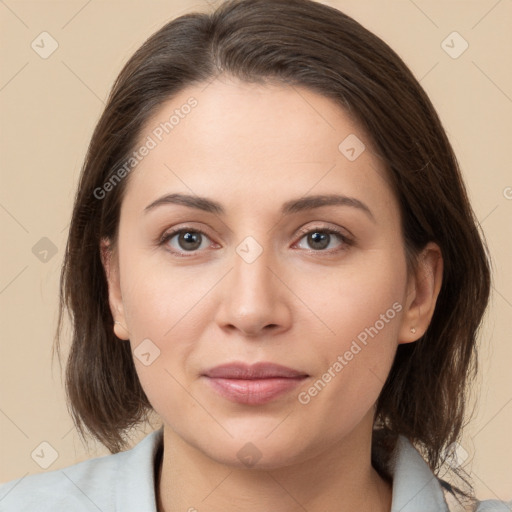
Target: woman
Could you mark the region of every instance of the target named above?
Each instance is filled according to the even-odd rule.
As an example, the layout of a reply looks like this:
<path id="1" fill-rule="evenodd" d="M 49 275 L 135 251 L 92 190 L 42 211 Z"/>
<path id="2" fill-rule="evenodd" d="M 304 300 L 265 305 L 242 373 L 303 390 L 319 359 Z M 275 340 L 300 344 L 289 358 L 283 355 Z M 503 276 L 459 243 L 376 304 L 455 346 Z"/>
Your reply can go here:
<path id="1" fill-rule="evenodd" d="M 174 512 L 180 510 L 352 510 L 371 511 L 510 510 L 510 504 L 496 501 L 477 502 L 468 487 L 454 451 L 463 424 L 466 386 L 473 372 L 476 334 L 488 301 L 490 278 L 485 246 L 477 228 L 453 151 L 429 99 L 403 62 L 385 43 L 340 11 L 308 0 L 226 1 L 212 14 L 186 14 L 163 27 L 136 52 L 118 77 L 92 139 L 77 192 L 61 281 L 61 316 L 67 305 L 75 327 L 67 369 L 67 391 L 77 430 L 102 442 L 113 454 L 59 470 L 10 482 L 1 488 L 2 510 L 109 510 Z M 125 434 L 155 411 L 163 421 L 161 427 L 127 452 Z M 452 475 L 439 476 L 442 464 L 453 468 Z"/>

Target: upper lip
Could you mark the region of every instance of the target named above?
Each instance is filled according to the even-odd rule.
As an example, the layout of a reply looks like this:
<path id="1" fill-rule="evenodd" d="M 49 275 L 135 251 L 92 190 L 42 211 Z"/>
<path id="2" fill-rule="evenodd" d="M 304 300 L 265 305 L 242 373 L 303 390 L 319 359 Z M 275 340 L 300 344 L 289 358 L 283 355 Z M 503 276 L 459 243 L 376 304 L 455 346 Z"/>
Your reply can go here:
<path id="1" fill-rule="evenodd" d="M 259 362 L 251 365 L 241 362 L 233 362 L 214 367 L 206 371 L 204 375 L 213 378 L 250 379 L 281 378 L 295 378 L 308 376 L 306 373 L 287 367 L 269 362 Z"/>

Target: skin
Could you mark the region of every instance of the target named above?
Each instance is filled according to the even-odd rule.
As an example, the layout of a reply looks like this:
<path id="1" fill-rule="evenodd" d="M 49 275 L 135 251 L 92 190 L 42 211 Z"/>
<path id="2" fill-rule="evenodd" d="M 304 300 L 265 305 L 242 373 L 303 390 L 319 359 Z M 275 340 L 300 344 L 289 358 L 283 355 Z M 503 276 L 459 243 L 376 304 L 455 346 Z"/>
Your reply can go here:
<path id="1" fill-rule="evenodd" d="M 193 95 L 199 103 L 131 172 L 122 205 L 117 245 L 111 248 L 106 240 L 102 246 L 116 335 L 135 349 L 147 338 L 161 353 L 148 367 L 134 358 L 141 384 L 164 425 L 164 454 L 156 491 L 159 510 L 260 511 L 391 510 L 391 487 L 371 466 L 371 438 L 375 403 L 388 374 L 398 345 L 415 341 L 427 330 L 441 285 L 442 259 L 438 245 L 428 244 L 420 256 L 417 270 L 407 272 L 398 203 L 388 183 L 385 171 L 362 128 L 331 100 L 304 88 L 281 85 L 253 85 L 222 77 L 213 82 L 188 88 L 160 107 L 141 134 L 140 142 Z M 217 394 L 200 375 L 207 369 L 231 361 L 273 361 L 310 375 L 298 388 L 262 405 L 236 404 Z M 297 393 L 309 389 L 365 329 L 374 324 L 396 302 L 402 308 L 307 405 L 299 402 Z M 357 207 L 331 205 L 282 216 L 279 211 L 284 202 L 307 195 L 334 193 L 357 198 L 371 210 L 372 217 Z M 144 211 L 155 200 L 168 193 L 192 194 L 215 200 L 226 210 L 223 216 L 172 203 Z M 157 240 L 172 228 L 198 229 L 205 232 L 199 248 L 190 253 L 177 236 L 160 246 Z M 322 249 L 298 229 L 316 232 L 334 227 L 355 240 L 349 245 L 333 234 Z M 355 134 L 367 147 L 355 161 L 349 161 L 337 147 L 350 134 Z M 248 235 L 255 239 L 263 252 L 249 264 L 235 250 Z M 246 443 L 253 443 L 261 458 L 249 468 L 236 454 Z"/>

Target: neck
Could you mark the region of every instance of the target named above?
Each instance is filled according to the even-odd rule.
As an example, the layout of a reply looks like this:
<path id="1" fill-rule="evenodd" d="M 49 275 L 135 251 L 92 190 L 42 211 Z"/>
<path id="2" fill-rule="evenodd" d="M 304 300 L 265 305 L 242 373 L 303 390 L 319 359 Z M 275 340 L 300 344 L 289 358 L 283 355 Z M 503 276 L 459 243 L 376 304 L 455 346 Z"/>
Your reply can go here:
<path id="1" fill-rule="evenodd" d="M 359 434 L 352 435 L 350 440 L 304 461 L 270 470 L 239 468 L 218 463 L 187 443 L 166 425 L 164 431 L 164 447 L 156 484 L 158 512 L 194 511 L 207 508 L 211 512 L 225 512 L 231 510 L 253 512 L 269 509 L 281 512 L 318 512 L 326 510 L 387 512 L 391 511 L 392 487 L 371 465 L 371 432 L 367 443 L 355 442 Z"/>

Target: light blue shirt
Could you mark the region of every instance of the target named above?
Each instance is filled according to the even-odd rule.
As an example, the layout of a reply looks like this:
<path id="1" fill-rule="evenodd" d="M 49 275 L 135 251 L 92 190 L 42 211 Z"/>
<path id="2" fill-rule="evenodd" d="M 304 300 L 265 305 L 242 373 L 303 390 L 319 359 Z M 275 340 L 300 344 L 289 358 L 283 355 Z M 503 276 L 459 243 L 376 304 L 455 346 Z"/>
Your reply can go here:
<path id="1" fill-rule="evenodd" d="M 58 470 L 23 477 L 0 485 L 0 512 L 156 512 L 155 483 L 155 457 L 163 439 L 163 427 L 148 435 L 132 449 L 115 454 L 95 458 Z M 392 512 L 449 512 L 441 485 L 419 453 L 404 436 L 399 437 L 394 465 L 391 469 L 393 474 L 392 495 Z M 481 501 L 477 512 L 511 512 L 512 501 L 507 503 L 494 500 Z M 198 511 L 202 508 L 197 504 Z"/>

